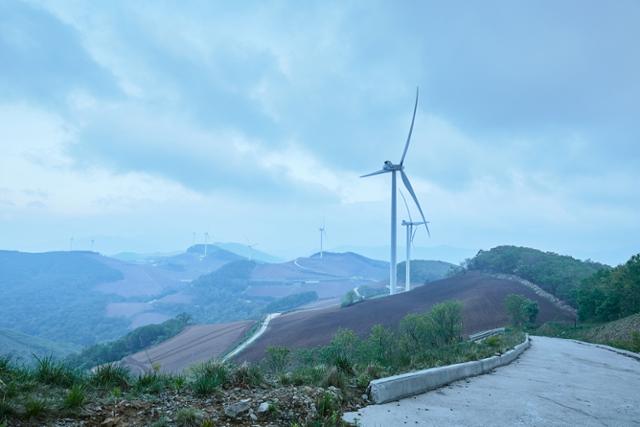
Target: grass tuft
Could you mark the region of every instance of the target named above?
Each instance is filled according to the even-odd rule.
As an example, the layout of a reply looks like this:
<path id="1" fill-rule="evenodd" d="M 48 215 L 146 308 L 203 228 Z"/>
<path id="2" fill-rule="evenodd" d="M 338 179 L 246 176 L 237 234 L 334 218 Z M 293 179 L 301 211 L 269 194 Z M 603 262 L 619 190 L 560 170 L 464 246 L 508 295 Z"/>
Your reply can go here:
<path id="1" fill-rule="evenodd" d="M 63 403 L 63 407 L 67 409 L 76 409 L 81 407 L 84 403 L 86 399 L 85 390 L 84 386 L 79 384 L 75 384 L 67 393 L 64 399 Z"/>
<path id="2" fill-rule="evenodd" d="M 176 414 L 176 424 L 181 427 L 196 427 L 200 426 L 203 415 L 202 413 L 194 408 L 183 408 L 178 410 Z"/>
<path id="3" fill-rule="evenodd" d="M 131 378 L 129 370 L 124 366 L 114 363 L 100 365 L 96 368 L 90 379 L 91 383 L 96 386 L 106 388 L 116 388 L 125 389 L 131 384 Z"/>
<path id="4" fill-rule="evenodd" d="M 54 360 L 52 356 L 47 356 L 40 358 L 35 355 L 36 365 L 34 373 L 34 378 L 39 382 L 43 384 L 67 387 L 71 386 L 79 377 L 78 373 L 61 362 Z"/>

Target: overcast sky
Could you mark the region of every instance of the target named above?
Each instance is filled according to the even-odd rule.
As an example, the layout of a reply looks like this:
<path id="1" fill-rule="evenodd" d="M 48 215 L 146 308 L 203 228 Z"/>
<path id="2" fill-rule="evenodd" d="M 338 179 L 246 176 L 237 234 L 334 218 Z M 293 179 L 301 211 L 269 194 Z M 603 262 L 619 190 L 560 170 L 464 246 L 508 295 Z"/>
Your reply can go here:
<path id="1" fill-rule="evenodd" d="M 67 249 L 72 235 L 77 249 L 87 249 L 91 238 L 101 252 L 178 250 L 192 244 L 192 232 L 209 232 L 217 241 L 257 242 L 260 249 L 288 258 L 317 251 L 318 227 L 325 217 L 329 247 L 388 245 L 390 184 L 388 175 L 359 180 L 358 175 L 379 169 L 385 159 L 398 162 L 409 125 L 416 85 L 422 90 L 412 142 L 405 165 L 431 225 L 432 239 L 420 232 L 415 245 L 484 249 L 500 244 L 519 244 L 618 264 L 640 250 L 640 1 L 347 2 L 243 2 L 73 1 L 20 2 L 0 1 L 0 248 L 34 251 Z"/>

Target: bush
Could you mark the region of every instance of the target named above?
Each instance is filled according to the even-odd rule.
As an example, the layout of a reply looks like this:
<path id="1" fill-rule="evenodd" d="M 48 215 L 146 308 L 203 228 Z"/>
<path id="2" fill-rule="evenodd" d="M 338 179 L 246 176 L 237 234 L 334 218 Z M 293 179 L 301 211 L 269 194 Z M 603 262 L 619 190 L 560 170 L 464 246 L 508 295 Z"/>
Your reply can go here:
<path id="1" fill-rule="evenodd" d="M 288 348 L 279 346 L 269 346 L 266 351 L 267 355 L 266 358 L 266 363 L 269 370 L 275 373 L 280 373 L 288 366 L 290 354 L 290 350 Z"/>
<path id="2" fill-rule="evenodd" d="M 194 376 L 194 380 L 192 384 L 192 388 L 195 393 L 200 396 L 204 396 L 209 395 L 222 386 L 230 379 L 230 374 L 229 367 L 222 362 L 214 360 L 210 360 L 194 367 L 192 370 Z"/>
<path id="3" fill-rule="evenodd" d="M 534 324 L 539 310 L 537 302 L 517 294 L 509 294 L 505 299 L 504 303 L 506 311 L 509 316 L 511 324 L 517 327 Z"/>
<path id="4" fill-rule="evenodd" d="M 361 301 L 361 300 L 353 290 L 349 290 L 343 297 L 341 302 L 341 306 L 343 307 L 347 307 L 357 303 Z"/>
<path id="5" fill-rule="evenodd" d="M 245 362 L 234 370 L 231 377 L 231 381 L 234 386 L 249 388 L 258 386 L 262 384 L 264 380 L 261 370 L 257 366 L 249 364 Z"/>

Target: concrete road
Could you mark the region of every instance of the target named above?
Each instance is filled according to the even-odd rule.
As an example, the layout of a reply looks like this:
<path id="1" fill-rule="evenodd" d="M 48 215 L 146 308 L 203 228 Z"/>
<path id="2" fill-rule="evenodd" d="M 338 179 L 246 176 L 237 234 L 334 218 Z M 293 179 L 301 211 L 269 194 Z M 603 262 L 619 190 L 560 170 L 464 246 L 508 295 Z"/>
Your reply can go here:
<path id="1" fill-rule="evenodd" d="M 510 365 L 499 368 L 492 373 L 459 381 L 440 389 L 417 396 L 386 404 L 369 406 L 357 412 L 345 413 L 344 420 L 352 422 L 357 419 L 361 426 L 548 426 L 640 426 L 640 361 L 596 346 L 556 338 L 532 337 L 532 345 L 522 356 Z"/>

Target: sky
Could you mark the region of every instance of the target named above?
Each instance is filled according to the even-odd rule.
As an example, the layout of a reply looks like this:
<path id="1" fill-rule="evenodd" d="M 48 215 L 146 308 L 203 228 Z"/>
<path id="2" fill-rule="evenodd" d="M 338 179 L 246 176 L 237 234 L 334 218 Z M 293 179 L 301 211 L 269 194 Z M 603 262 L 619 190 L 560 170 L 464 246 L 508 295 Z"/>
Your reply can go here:
<path id="1" fill-rule="evenodd" d="M 561 0 L 457 2 L 292 1 L 194 2 L 164 1 L 0 1 L 0 248 L 30 251 L 67 250 L 73 236 L 75 249 L 89 249 L 91 239 L 101 253 L 179 251 L 209 232 L 212 241 L 257 242 L 257 248 L 285 258 L 309 254 L 319 249 L 318 227 L 325 221 L 328 248 L 383 247 L 389 244 L 390 180 L 388 174 L 360 180 L 361 175 L 379 169 L 385 160 L 399 161 L 410 123 L 416 87 L 420 86 L 420 101 L 405 167 L 431 226 L 431 239 L 419 232 L 414 243 L 417 247 L 487 249 L 500 244 L 522 245 L 617 264 L 640 252 L 640 48 L 640 1 Z M 407 217 L 400 204 L 399 220 Z"/>

